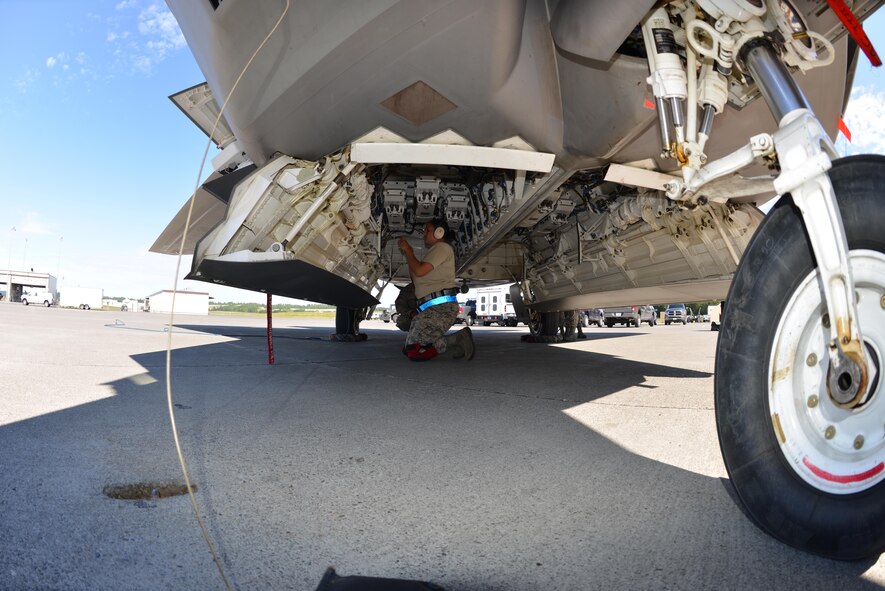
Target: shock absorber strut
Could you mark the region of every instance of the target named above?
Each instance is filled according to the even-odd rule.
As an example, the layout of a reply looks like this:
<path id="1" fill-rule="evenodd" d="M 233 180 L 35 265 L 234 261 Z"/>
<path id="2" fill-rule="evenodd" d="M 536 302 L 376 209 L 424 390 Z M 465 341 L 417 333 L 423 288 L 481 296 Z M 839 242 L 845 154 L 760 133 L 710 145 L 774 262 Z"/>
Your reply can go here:
<path id="1" fill-rule="evenodd" d="M 767 105 L 778 123 L 779 131 L 773 135 L 781 171 L 774 183 L 775 190 L 781 195 L 789 193 L 801 213 L 814 255 L 830 322 L 828 348 L 830 355 L 827 383 L 828 395 L 836 405 L 848 409 L 856 408 L 863 400 L 868 388 L 869 375 L 867 358 L 856 306 L 854 284 L 849 261 L 847 239 L 833 188 L 827 173 L 836 154 L 832 142 L 812 112 L 804 95 L 779 58 L 770 42 L 764 39 L 753 39 L 740 49 L 740 60 L 755 81 Z"/>
<path id="2" fill-rule="evenodd" d="M 685 141 L 685 120 L 683 104 L 687 96 L 687 79 L 680 55 L 678 53 L 673 28 L 666 10 L 662 6 L 652 11 L 643 23 L 642 28 L 649 66 L 650 74 L 648 82 L 652 87 L 658 109 L 663 153 L 668 155 L 673 147 L 665 105 L 669 107 L 670 114 L 676 137 L 676 142 L 680 143 Z"/>
<path id="3" fill-rule="evenodd" d="M 780 59 L 769 41 L 761 38 L 751 40 L 744 44 L 740 51 L 740 58 L 755 81 L 765 101 L 779 125 L 787 114 L 798 109 L 811 109 L 801 90 Z"/>

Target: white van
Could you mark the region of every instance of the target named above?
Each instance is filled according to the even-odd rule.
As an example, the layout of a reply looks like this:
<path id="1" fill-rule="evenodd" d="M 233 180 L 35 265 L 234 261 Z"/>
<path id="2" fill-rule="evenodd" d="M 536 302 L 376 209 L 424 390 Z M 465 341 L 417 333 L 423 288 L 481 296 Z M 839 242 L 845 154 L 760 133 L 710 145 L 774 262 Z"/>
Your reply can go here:
<path id="1" fill-rule="evenodd" d="M 32 304 L 42 305 L 48 307 L 55 303 L 56 298 L 54 293 L 49 291 L 32 291 L 23 293 L 20 299 L 21 303 L 26 306 Z"/>

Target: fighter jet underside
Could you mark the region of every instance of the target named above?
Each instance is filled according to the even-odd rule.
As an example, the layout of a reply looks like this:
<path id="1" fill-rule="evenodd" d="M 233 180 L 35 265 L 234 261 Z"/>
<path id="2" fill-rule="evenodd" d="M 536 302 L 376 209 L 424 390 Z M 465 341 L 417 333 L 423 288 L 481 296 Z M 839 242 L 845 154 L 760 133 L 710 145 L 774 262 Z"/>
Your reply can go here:
<path id="1" fill-rule="evenodd" d="M 570 309 L 614 304 L 619 301 L 660 301 L 723 297 L 740 257 L 761 216 L 752 205 L 709 202 L 689 209 L 669 200 L 659 191 L 604 182 L 605 168 L 569 174 L 552 165 L 552 156 L 524 150 L 469 147 L 464 140 L 450 133 L 445 145 L 430 142 L 415 146 L 381 129 L 317 163 L 279 155 L 235 187 L 225 219 L 198 242 L 192 278 L 350 307 L 374 305 L 370 292 L 390 280 L 402 284 L 409 282 L 407 265 L 396 246 L 396 238 L 406 235 L 420 252 L 421 225 L 437 216 L 445 218 L 452 233 L 459 277 L 471 285 L 529 280 L 540 309 Z M 372 162 L 388 159 L 381 151 L 409 150 L 426 146 L 435 149 L 452 164 L 438 165 Z M 502 164 L 542 170 L 520 170 L 469 165 L 485 150 Z M 276 271 L 264 275 L 256 269 L 273 264 Z M 507 157 L 539 160 L 508 164 Z M 326 272 L 316 272 L 301 262 Z"/>
<path id="2" fill-rule="evenodd" d="M 189 278 L 358 309 L 374 306 L 385 286 L 409 283 L 408 267 L 395 243 L 404 235 L 421 257 L 423 223 L 438 217 L 447 221 L 460 281 L 469 286 L 516 282 L 520 302 L 547 331 L 555 330 L 553 312 L 616 305 L 728 299 L 717 356 L 717 418 L 726 466 L 749 516 L 767 532 L 800 548 L 836 558 L 857 558 L 885 550 L 885 395 L 883 386 L 885 241 L 884 234 L 885 160 L 871 156 L 839 160 L 832 143 L 846 105 L 858 59 L 879 60 L 858 22 L 880 7 L 883 0 L 692 0 L 611 2 L 584 0 L 362 0 L 347 3 L 225 0 L 168 0 L 207 81 L 170 97 L 219 147 L 211 175 L 152 246 L 153 252 L 178 253 L 185 228 L 184 252 L 195 255 Z M 755 207 L 777 195 L 788 196 L 766 217 Z"/>

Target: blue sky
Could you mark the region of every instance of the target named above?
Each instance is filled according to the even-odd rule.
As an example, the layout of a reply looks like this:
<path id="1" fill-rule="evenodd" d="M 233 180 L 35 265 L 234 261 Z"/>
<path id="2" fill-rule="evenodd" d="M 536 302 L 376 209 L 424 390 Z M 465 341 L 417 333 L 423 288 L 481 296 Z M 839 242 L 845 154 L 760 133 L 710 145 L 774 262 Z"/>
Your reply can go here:
<path id="1" fill-rule="evenodd" d="M 0 266 L 60 273 L 60 285 L 103 287 L 106 295 L 144 296 L 172 285 L 175 258 L 146 252 L 149 246 L 179 208 L 194 185 L 205 138 L 166 97 L 204 80 L 171 14 L 162 3 L 136 0 L 85 2 L 65 0 L 2 1 L 4 29 L 0 44 L 4 58 L 0 76 L 0 179 L 0 221 Z M 208 285 L 189 281 L 191 288 L 205 291 Z"/>
<path id="2" fill-rule="evenodd" d="M 106 295 L 141 297 L 172 286 L 175 258 L 146 252 L 193 188 L 206 139 L 166 97 L 204 80 L 171 14 L 162 2 L 147 0 L 1 0 L 4 27 L 0 42 L 3 59 L 0 73 L 0 268 L 32 268 L 59 276 L 59 285 L 103 287 Z M 845 118 L 853 134 L 853 145 L 838 141 L 843 150 L 885 153 L 885 75 L 861 56 L 851 103 Z M 209 292 L 219 300 L 263 301 L 264 295 L 185 281 L 179 287 Z M 885 56 L 885 13 L 884 9 L 864 25 L 874 44 Z"/>

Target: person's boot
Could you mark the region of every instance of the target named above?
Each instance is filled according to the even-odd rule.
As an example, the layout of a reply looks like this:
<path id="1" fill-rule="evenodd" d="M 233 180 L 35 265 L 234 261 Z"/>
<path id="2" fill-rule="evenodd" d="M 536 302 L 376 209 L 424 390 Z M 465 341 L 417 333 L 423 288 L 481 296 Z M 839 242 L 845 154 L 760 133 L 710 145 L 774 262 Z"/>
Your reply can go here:
<path id="1" fill-rule="evenodd" d="M 472 332 L 468 326 L 456 332 L 446 336 L 447 351 L 449 351 L 455 359 L 465 358 L 469 360 L 473 359 L 475 351 L 474 343 L 472 336 Z"/>
<path id="2" fill-rule="evenodd" d="M 408 349 L 406 356 L 412 361 L 427 361 L 439 355 L 436 349 L 433 345 L 420 345 L 416 344 L 413 348 Z"/>

